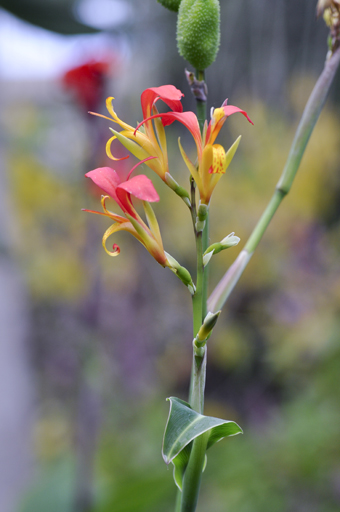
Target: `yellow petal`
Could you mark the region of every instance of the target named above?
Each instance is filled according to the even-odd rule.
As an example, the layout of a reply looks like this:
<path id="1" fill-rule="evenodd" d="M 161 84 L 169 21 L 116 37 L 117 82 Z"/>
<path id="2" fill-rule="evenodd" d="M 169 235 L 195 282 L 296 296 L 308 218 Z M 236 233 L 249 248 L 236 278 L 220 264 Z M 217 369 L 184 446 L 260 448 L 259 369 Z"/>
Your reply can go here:
<path id="1" fill-rule="evenodd" d="M 179 137 L 178 142 L 179 148 L 183 159 L 189 170 L 197 185 L 200 190 L 202 186 L 202 181 L 200 176 L 195 167 L 192 163 L 188 156 L 186 154 L 180 142 L 180 138 Z"/>
<path id="2" fill-rule="evenodd" d="M 157 219 L 151 206 L 149 202 L 143 201 L 143 205 L 144 209 L 150 229 L 156 240 L 161 247 L 163 246 L 161 235 Z"/>
<path id="3" fill-rule="evenodd" d="M 164 155 L 167 159 L 167 148 L 165 131 L 164 127 L 160 118 L 155 118 L 154 120 L 156 132 L 158 139 Z"/>
<path id="4" fill-rule="evenodd" d="M 116 232 L 124 230 L 129 232 L 135 236 L 139 239 L 138 235 L 137 234 L 134 230 L 130 222 L 126 221 L 125 223 L 116 223 L 110 226 L 105 232 L 102 239 L 102 244 L 104 249 L 108 255 L 114 257 L 119 255 L 120 251 L 119 247 L 118 247 L 115 243 L 113 247 L 114 251 L 109 251 L 106 246 L 106 242 L 107 238 Z"/>
<path id="5" fill-rule="evenodd" d="M 120 125 L 123 129 L 134 132 L 134 128 L 126 123 L 120 120 L 114 110 L 112 104 L 112 100 L 115 98 L 113 97 L 108 97 L 106 100 L 106 107 L 112 117 L 116 123 Z"/>
<path id="6" fill-rule="evenodd" d="M 216 123 L 222 119 L 224 116 L 225 118 L 225 113 L 223 108 L 215 108 L 213 112 L 212 117 L 214 121 L 214 123 Z"/>
<path id="7" fill-rule="evenodd" d="M 106 152 L 109 157 L 114 160 L 121 160 L 113 156 L 111 150 L 111 145 L 114 140 L 118 139 L 121 144 L 140 160 L 147 158 L 149 154 L 137 144 L 121 133 L 114 130 L 115 129 L 109 128 L 115 135 L 109 139 L 106 145 Z"/>
<path id="8" fill-rule="evenodd" d="M 212 172 L 214 174 L 218 173 L 219 174 L 224 174 L 226 169 L 225 169 L 224 165 L 226 156 L 224 148 L 220 144 L 216 144 L 212 146 L 213 150 Z"/>

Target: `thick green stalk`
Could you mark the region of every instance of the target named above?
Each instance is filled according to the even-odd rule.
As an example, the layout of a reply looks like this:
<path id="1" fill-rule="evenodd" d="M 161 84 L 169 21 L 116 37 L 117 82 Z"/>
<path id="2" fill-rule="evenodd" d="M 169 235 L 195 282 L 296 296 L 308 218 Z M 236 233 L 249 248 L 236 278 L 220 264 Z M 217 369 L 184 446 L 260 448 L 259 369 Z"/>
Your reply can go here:
<path id="1" fill-rule="evenodd" d="M 197 231 L 195 226 L 197 214 L 195 196 L 195 187 L 193 181 L 191 184 L 191 210 L 196 240 L 197 274 L 196 291 L 193 297 L 193 337 L 195 338 L 200 328 L 207 313 L 207 274 L 204 269 L 203 260 L 203 254 L 208 245 L 208 218 L 206 219 L 205 226 L 203 231 Z M 178 498 L 177 496 L 176 512 L 195 512 L 199 493 L 202 474 L 208 437 L 205 433 L 194 440 L 188 464 L 184 475 L 180 509 L 178 509 Z M 206 346 L 198 351 L 193 346 L 193 357 L 191 379 L 189 397 L 189 403 L 194 410 L 202 414 L 204 409 L 204 396 L 206 373 Z M 206 116 L 206 101 L 196 99 L 197 116 L 202 133 Z M 197 78 L 202 82 L 205 78 L 204 71 L 197 71 Z"/>
<path id="2" fill-rule="evenodd" d="M 285 166 L 275 191 L 266 209 L 252 233 L 244 248 L 213 291 L 208 301 L 208 310 L 214 312 L 222 308 L 247 265 L 252 255 L 274 215 L 282 200 L 289 192 L 305 151 L 308 142 L 326 100 L 331 85 L 340 62 L 340 48 L 326 61 L 324 69 L 319 78 L 310 96 L 297 129 Z"/>
<path id="3" fill-rule="evenodd" d="M 181 512 L 181 508 L 182 494 L 180 490 L 178 488 L 177 490 L 176 501 L 175 508 L 175 512 Z"/>
<path id="4" fill-rule="evenodd" d="M 207 439 L 203 434 L 194 440 L 189 462 L 184 475 L 180 512 L 194 512 L 196 508 L 200 487 L 202 472 L 204 464 Z M 189 403 L 193 409 L 202 414 L 204 407 L 204 395 L 206 372 L 206 349 L 204 346 L 203 354 L 196 354 L 193 349 L 193 357 L 189 399 Z M 203 257 L 202 232 L 197 232 L 196 237 L 197 263 L 197 276 L 196 291 L 193 297 L 193 335 L 195 337 L 203 322 L 203 313 L 206 307 L 203 303 L 203 291 L 206 277 L 204 272 Z"/>
<path id="5" fill-rule="evenodd" d="M 202 322 L 206 316 L 208 312 L 207 304 L 208 294 L 208 267 L 204 267 L 204 275 L 202 291 Z M 204 254 L 209 245 L 209 214 L 205 220 L 205 224 L 202 235 L 202 250 Z"/>
<path id="6" fill-rule="evenodd" d="M 194 440 L 189 462 L 185 472 L 182 493 L 182 500 L 180 512 L 195 512 L 197 504 L 203 468 L 205 460 L 205 456 L 209 432 L 204 434 L 203 434 Z"/>
<path id="7" fill-rule="evenodd" d="M 198 331 L 202 324 L 203 320 L 203 306 L 202 302 L 203 298 L 204 274 L 203 257 L 202 232 L 198 232 L 196 235 L 197 266 L 197 274 L 196 291 L 192 298 L 193 308 L 193 337 L 196 336 Z"/>

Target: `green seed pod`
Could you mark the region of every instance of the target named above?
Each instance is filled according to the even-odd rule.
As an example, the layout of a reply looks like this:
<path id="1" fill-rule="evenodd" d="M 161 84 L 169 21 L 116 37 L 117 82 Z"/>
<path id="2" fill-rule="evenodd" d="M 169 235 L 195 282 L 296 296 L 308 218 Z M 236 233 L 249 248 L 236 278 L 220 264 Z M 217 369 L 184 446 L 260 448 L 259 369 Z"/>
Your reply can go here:
<path id="1" fill-rule="evenodd" d="M 181 3 L 181 0 L 156 0 L 165 7 L 172 11 L 177 12 L 178 12 L 180 3 Z"/>
<path id="2" fill-rule="evenodd" d="M 202 71 L 214 62 L 216 57 L 220 42 L 220 8 L 218 0 L 182 0 L 178 11 L 177 32 L 177 42 L 179 53 L 194 67 L 198 70 Z"/>

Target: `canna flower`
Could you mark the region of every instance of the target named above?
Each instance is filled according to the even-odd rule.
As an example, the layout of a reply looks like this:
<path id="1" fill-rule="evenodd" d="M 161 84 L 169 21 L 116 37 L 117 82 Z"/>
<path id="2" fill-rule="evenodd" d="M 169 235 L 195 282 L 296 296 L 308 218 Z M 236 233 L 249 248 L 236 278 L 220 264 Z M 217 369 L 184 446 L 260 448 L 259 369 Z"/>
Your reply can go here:
<path id="1" fill-rule="evenodd" d="M 111 128 L 114 136 L 109 139 L 106 146 L 107 155 L 113 160 L 119 160 L 123 159 L 114 157 L 111 151 L 111 144 L 116 138 L 136 157 L 140 160 L 144 160 L 149 167 L 160 176 L 163 181 L 173 181 L 169 174 L 168 163 L 167 147 L 164 127 L 160 119 L 155 119 L 154 124 L 151 120 L 152 116 L 159 113 L 156 107 L 156 102 L 160 99 L 169 106 L 172 111 L 179 112 L 183 111 L 181 100 L 183 93 L 172 85 L 166 85 L 147 89 L 141 94 L 141 102 L 143 117 L 146 120 L 144 124 L 144 130 L 137 129 L 129 125 L 120 119 L 114 110 L 112 103 L 113 97 L 106 98 L 106 106 L 111 118 L 98 114 L 90 113 L 115 122 L 123 129 L 119 132 Z M 149 156 L 153 158 L 146 161 Z"/>
<path id="2" fill-rule="evenodd" d="M 75 97 L 81 107 L 86 111 L 97 107 L 103 98 L 106 79 L 108 78 L 110 71 L 110 65 L 108 61 L 100 61 L 90 60 L 82 65 L 71 69 L 64 74 L 63 83 L 65 87 L 75 93 Z"/>
<path id="3" fill-rule="evenodd" d="M 106 246 L 107 239 L 113 234 L 119 231 L 126 231 L 130 233 L 140 242 L 144 245 L 149 252 L 163 267 L 170 266 L 164 251 L 158 223 L 150 203 L 159 201 L 159 197 L 150 179 L 144 175 L 140 175 L 130 178 L 131 174 L 139 164 L 144 162 L 140 162 L 132 168 L 126 180 L 122 181 L 114 169 L 107 167 L 98 168 L 87 173 L 85 176 L 89 178 L 99 187 L 104 191 L 106 195 L 102 196 L 101 203 L 105 213 L 89 210 L 84 210 L 108 217 L 115 222 L 104 232 L 102 243 L 105 250 L 110 256 L 117 256 L 120 252 L 120 247 L 116 244 L 113 245 L 113 250 L 109 251 Z M 137 212 L 132 202 L 132 197 L 142 200 L 145 213 L 148 221 L 148 225 L 144 222 Z M 118 215 L 108 210 L 106 206 L 106 201 L 111 197 L 119 206 L 124 214 L 124 216 Z"/>
<path id="4" fill-rule="evenodd" d="M 240 141 L 240 136 L 226 153 L 223 146 L 219 144 L 214 143 L 224 123 L 229 116 L 235 113 L 242 113 L 250 123 L 253 124 L 246 112 L 235 106 L 227 105 L 227 99 L 221 107 L 211 110 L 211 121 L 205 124 L 202 136 L 196 115 L 192 112 L 171 112 L 152 115 L 150 118 L 143 120 L 137 128 L 143 124 L 153 119 L 160 117 L 164 126 L 170 124 L 176 120 L 180 122 L 187 127 L 194 139 L 197 150 L 197 166 L 193 164 L 186 154 L 179 140 L 179 145 L 182 156 L 191 174 L 195 181 L 199 191 L 201 204 L 208 205 L 213 191 L 217 183 L 230 164 L 236 151 Z"/>

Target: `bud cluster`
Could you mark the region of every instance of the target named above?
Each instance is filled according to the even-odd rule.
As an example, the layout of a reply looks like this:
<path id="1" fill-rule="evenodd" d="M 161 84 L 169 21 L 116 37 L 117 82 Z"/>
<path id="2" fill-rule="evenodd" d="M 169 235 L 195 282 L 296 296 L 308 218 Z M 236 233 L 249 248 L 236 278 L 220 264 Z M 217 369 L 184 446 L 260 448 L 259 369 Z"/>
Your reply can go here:
<path id="1" fill-rule="evenodd" d="M 340 0 L 319 0 L 317 6 L 317 16 L 323 15 L 325 22 L 330 29 L 329 42 L 329 48 L 331 53 L 334 53 L 335 50 L 340 47 Z"/>
<path id="2" fill-rule="evenodd" d="M 172 11 L 178 12 L 177 27 L 177 42 L 179 53 L 183 57 L 194 67 L 199 71 L 203 71 L 215 61 L 220 43 L 220 7 L 219 0 L 158 0 L 162 5 Z"/>

